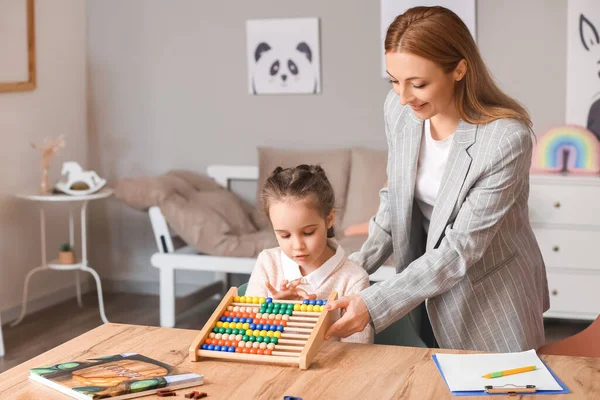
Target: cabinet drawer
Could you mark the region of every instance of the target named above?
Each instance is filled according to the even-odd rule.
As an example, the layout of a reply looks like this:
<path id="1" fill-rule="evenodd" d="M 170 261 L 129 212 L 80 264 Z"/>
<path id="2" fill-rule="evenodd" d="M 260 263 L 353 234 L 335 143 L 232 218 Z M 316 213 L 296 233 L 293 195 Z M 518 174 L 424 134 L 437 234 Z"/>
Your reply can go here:
<path id="1" fill-rule="evenodd" d="M 590 269 L 600 272 L 600 263 L 597 256 L 600 245 L 600 232 L 592 231 L 543 228 L 535 228 L 534 232 L 541 250 L 545 263 L 547 267 Z"/>
<path id="2" fill-rule="evenodd" d="M 549 268 L 547 273 L 550 295 L 550 308 L 548 312 L 548 316 L 558 316 L 566 318 L 587 318 L 594 319 L 600 312 L 600 296 L 598 293 L 600 290 L 600 274 L 580 274 L 556 272 Z"/>
<path id="3" fill-rule="evenodd" d="M 600 187 L 596 186 L 589 187 L 576 185 L 563 186 L 551 185 L 532 184 L 531 187 L 529 201 L 529 212 L 531 222 L 536 223 L 566 224 L 579 225 L 600 225 Z"/>

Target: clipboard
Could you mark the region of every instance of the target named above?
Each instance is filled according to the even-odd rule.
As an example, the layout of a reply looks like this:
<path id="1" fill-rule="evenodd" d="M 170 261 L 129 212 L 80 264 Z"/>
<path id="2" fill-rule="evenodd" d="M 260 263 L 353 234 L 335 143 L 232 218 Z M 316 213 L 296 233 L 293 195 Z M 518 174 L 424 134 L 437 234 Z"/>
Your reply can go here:
<path id="1" fill-rule="evenodd" d="M 571 392 L 566 386 L 548 366 L 544 361 L 540 359 L 553 377 L 563 390 L 545 390 L 525 391 L 519 391 L 520 387 L 515 387 L 511 388 L 507 387 L 500 393 L 488 393 L 484 387 L 481 391 L 450 391 L 451 394 L 457 396 L 502 396 L 513 395 L 509 389 L 514 389 L 514 395 L 532 395 L 555 394 L 567 394 Z M 432 358 L 438 370 L 449 390 L 450 390 L 442 369 L 435 354 L 433 354 Z M 530 386 L 536 386 L 532 385 L 527 385 Z M 492 385 L 488 385 L 491 386 L 496 387 Z"/>

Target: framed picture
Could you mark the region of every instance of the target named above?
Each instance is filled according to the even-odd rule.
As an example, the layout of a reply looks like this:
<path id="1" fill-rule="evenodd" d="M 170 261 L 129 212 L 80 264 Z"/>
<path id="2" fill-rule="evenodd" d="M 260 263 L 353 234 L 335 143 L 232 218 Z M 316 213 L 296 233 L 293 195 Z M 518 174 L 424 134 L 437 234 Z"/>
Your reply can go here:
<path id="1" fill-rule="evenodd" d="M 567 15 L 567 58 L 566 123 L 587 128 L 600 140 L 600 14 L 600 2 L 596 0 L 569 0 Z"/>
<path id="2" fill-rule="evenodd" d="M 251 95 L 272 94 L 316 94 L 321 92 L 319 32 L 319 18 L 300 18 L 286 19 L 248 20 L 246 24 L 247 40 L 248 90 Z"/>
<path id="3" fill-rule="evenodd" d="M 13 92 L 34 90 L 36 86 L 35 30 L 34 0 L 0 0 L 0 60 L 0 92 Z"/>
<path id="4" fill-rule="evenodd" d="M 385 62 L 384 42 L 388 27 L 398 15 L 403 14 L 407 9 L 418 6 L 441 6 L 450 9 L 460 17 L 468 28 L 472 36 L 476 41 L 476 9 L 475 0 L 439 0 L 435 1 L 419 0 L 380 0 L 380 47 L 382 64 L 381 71 L 382 77 L 389 78 L 388 74 L 386 73 Z"/>

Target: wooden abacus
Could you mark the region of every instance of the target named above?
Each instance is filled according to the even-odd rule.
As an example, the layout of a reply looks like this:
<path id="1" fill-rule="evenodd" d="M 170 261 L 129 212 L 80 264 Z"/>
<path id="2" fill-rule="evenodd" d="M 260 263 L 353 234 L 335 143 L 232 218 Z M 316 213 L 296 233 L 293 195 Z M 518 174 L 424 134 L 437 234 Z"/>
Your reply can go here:
<path id="1" fill-rule="evenodd" d="M 275 300 L 252 297 L 238 296 L 237 288 L 232 286 L 192 344 L 189 349 L 191 361 L 199 361 L 202 357 L 267 363 L 296 365 L 303 370 L 308 369 L 324 340 L 324 335 L 333 322 L 332 313 L 322 309 L 324 303 L 337 299 L 337 293 L 331 293 L 326 301 L 319 300 L 303 305 L 303 301 Z M 260 329 L 251 330 L 250 325 Z"/>

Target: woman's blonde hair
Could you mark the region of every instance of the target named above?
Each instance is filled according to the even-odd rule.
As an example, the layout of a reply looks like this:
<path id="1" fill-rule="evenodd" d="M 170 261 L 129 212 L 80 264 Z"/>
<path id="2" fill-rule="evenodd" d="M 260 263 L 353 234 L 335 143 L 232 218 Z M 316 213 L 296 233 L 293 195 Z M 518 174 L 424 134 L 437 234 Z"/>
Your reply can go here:
<path id="1" fill-rule="evenodd" d="M 532 123 L 528 112 L 522 105 L 499 89 L 490 74 L 468 29 L 461 19 L 451 10 L 438 6 L 432 7 L 413 7 L 397 17 L 388 28 L 385 43 L 385 52 L 404 52 L 413 54 L 435 62 L 447 73 L 453 72 L 463 58 L 467 65 L 466 75 L 455 86 L 456 107 L 461 118 L 468 123 L 483 124 L 502 118 L 512 118 L 520 121 L 531 129 Z"/>

